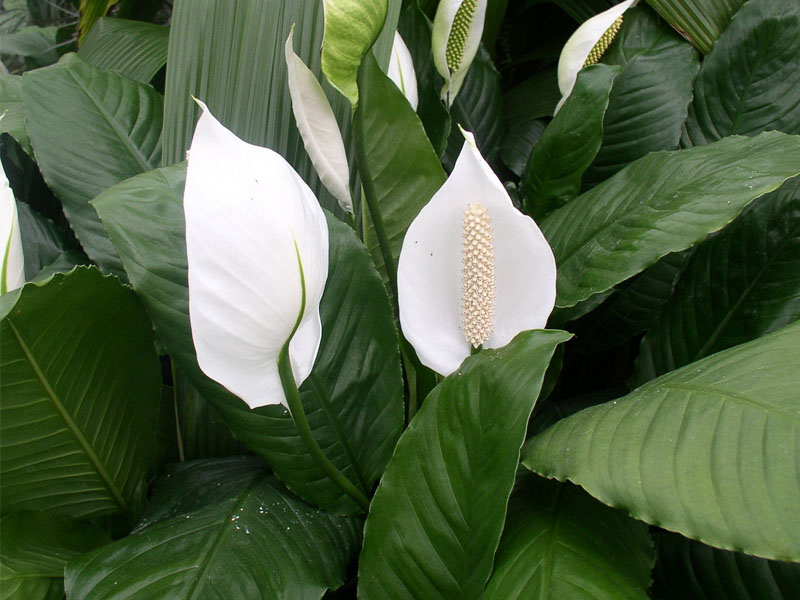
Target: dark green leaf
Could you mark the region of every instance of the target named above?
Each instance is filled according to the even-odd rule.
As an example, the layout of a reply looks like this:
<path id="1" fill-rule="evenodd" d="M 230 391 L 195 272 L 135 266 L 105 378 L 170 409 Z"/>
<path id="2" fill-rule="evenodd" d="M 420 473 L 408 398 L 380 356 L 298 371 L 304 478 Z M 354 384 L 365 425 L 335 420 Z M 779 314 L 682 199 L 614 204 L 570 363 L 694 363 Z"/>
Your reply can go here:
<path id="1" fill-rule="evenodd" d="M 531 439 L 523 452 L 523 464 L 541 475 L 576 482 L 605 504 L 624 509 L 634 517 L 723 549 L 734 549 L 768 558 L 800 562 L 800 521 L 796 517 L 800 499 L 800 479 L 797 475 L 796 452 L 800 429 L 800 414 L 797 391 L 800 386 L 800 371 L 797 367 L 797 349 L 800 344 L 800 321 L 757 340 L 721 352 L 649 382 L 624 398 L 578 412 Z"/>
<path id="2" fill-rule="evenodd" d="M 36 26 L 29 26 L 12 33 L 4 34 L 1 50 L 3 54 L 19 55 L 28 59 L 33 67 L 42 67 L 50 65 L 58 61 L 59 57 L 58 46 L 59 30 L 57 26 L 40 27 Z"/>
<path id="3" fill-rule="evenodd" d="M 17 141 L 27 154 L 32 154 L 30 143 L 25 126 L 25 117 L 22 99 L 21 76 L 4 74 L 0 76 L 0 115 L 4 115 L 0 121 L 0 134 L 7 133 Z"/>
<path id="4" fill-rule="evenodd" d="M 69 274 L 58 274 L 43 285 L 27 284 L 20 292 L 4 295 L 0 304 L 2 317 L 2 451 L 0 461 L 0 496 L 4 513 L 22 509 L 49 510 L 78 518 L 122 512 L 130 515 L 138 486 L 151 462 L 160 390 L 160 368 L 153 345 L 152 326 L 134 293 L 121 285 L 115 277 L 104 276 L 94 268 L 78 268 Z"/>
<path id="5" fill-rule="evenodd" d="M 70 247 L 61 231 L 49 220 L 37 213 L 27 203 L 19 202 L 17 204 L 21 238 L 25 263 L 25 275 L 26 281 L 30 281 L 46 266 L 58 259 Z"/>
<path id="6" fill-rule="evenodd" d="M 621 511 L 611 509 L 598 502 L 577 486 L 562 484 L 530 475 L 524 478 L 509 502 L 509 513 L 495 560 L 494 571 L 482 600 L 517 600 L 540 599 L 601 600 L 646 599 L 653 559 L 653 544 L 646 525 L 630 518 Z"/>
<path id="7" fill-rule="evenodd" d="M 358 547 L 361 519 L 337 517 L 312 508 L 291 495 L 254 459 L 235 458 L 183 463 L 174 467 L 156 489 L 148 512 L 132 535 L 69 562 L 66 574 L 67 596 L 87 600 L 116 600 L 145 597 L 151 600 L 185 598 L 224 599 L 319 599 L 327 588 L 335 588 L 343 583 L 346 567 Z"/>
<path id="8" fill-rule="evenodd" d="M 599 13 L 604 11 L 618 3 L 616 0 L 554 0 L 556 4 L 577 21 L 582 22 Z"/>
<path id="9" fill-rule="evenodd" d="M 107 272 L 124 275 L 121 263 L 94 209 L 88 202 L 99 193 L 122 180 L 158 166 L 161 155 L 160 135 L 163 98 L 152 88 L 118 74 L 94 68 L 72 53 L 55 66 L 26 73 L 22 85 L 28 132 L 39 167 L 48 185 L 63 202 L 65 214 L 88 256 Z"/>
<path id="10" fill-rule="evenodd" d="M 766 130 L 778 130 L 793 134 L 800 133 L 800 3 L 792 1 L 751 0 L 742 7 L 703 63 L 695 84 L 694 95 L 682 140 L 684 146 L 701 145 L 734 134 L 753 135 Z"/>
<path id="11" fill-rule="evenodd" d="M 625 12 L 623 26 L 617 38 L 603 58 L 604 63 L 622 66 L 622 71 L 614 83 L 603 125 L 603 143 L 592 166 L 586 171 L 584 184 L 593 186 L 608 178 L 626 165 L 651 152 L 677 149 L 692 94 L 692 85 L 699 66 L 697 51 L 646 7 L 636 7 Z"/>
<path id="12" fill-rule="evenodd" d="M 800 173 L 800 137 L 770 131 L 753 138 L 733 137 L 702 147 L 681 151 L 653 153 L 636 161 L 602 184 L 583 194 L 542 221 L 542 229 L 553 249 L 559 269 L 557 306 L 570 307 L 608 289 L 647 268 L 668 253 L 686 249 L 728 223 L 751 201 L 777 188 L 787 179 Z"/>
<path id="13" fill-rule="evenodd" d="M 498 350 L 485 350 L 467 359 L 462 367 L 433 390 L 402 436 L 373 499 L 365 526 L 364 545 L 359 564 L 359 599 L 381 599 L 456 598 L 467 600 L 480 597 L 491 571 L 494 552 L 498 544 L 529 416 L 539 392 L 545 372 L 556 346 L 570 337 L 563 331 L 522 332 L 507 346 Z"/>
<path id="14" fill-rule="evenodd" d="M 671 25 L 702 52 L 707 55 L 715 45 L 716 41 L 727 28 L 732 16 L 741 7 L 745 0 L 647 0 L 650 5 Z"/>
<path id="15" fill-rule="evenodd" d="M 169 34 L 169 28 L 145 22 L 106 17 L 101 17 L 93 26 L 82 43 L 78 55 L 87 62 L 99 68 L 120 72 L 126 76 L 147 84 L 166 63 Z"/>
<path id="16" fill-rule="evenodd" d="M 402 425 L 403 408 L 398 339 L 385 289 L 365 250 L 350 228 L 330 216 L 330 261 L 328 281 L 321 305 L 323 337 L 315 368 L 299 391 L 316 439 L 330 460 L 367 494 L 387 463 Z M 243 402 L 206 377 L 197 366 L 188 313 L 188 295 L 182 195 L 185 167 L 179 165 L 150 172 L 120 184 L 94 201 L 96 207 L 121 254 L 131 282 L 144 303 L 167 350 L 203 396 L 208 399 L 239 440 L 266 459 L 281 479 L 297 494 L 327 509 L 338 511 L 357 511 L 352 501 L 326 477 L 307 452 L 287 411 L 281 406 L 268 406 L 250 411 Z"/>
<path id="17" fill-rule="evenodd" d="M 750 205 L 740 217 L 718 235 L 699 245 L 677 283 L 675 292 L 643 340 L 637 363 L 637 381 L 642 382 L 724 349 L 759 337 L 800 319 L 800 177 L 783 184 L 780 189 Z"/>
<path id="18" fill-rule="evenodd" d="M 621 68 L 602 65 L 593 65 L 579 72 L 574 88 L 558 113 L 547 127 L 534 148 L 522 176 L 522 189 L 525 200 L 523 205 L 526 213 L 538 220 L 567 203 L 580 193 L 582 174 L 591 163 L 600 147 L 603 136 L 603 117 L 607 108 L 612 85 Z"/>
<path id="19" fill-rule="evenodd" d="M 547 126 L 547 121 L 543 119 L 534 119 L 523 122 L 513 129 L 509 129 L 504 137 L 501 149 L 501 157 L 506 167 L 519 177 L 521 177 L 533 149 L 541 138 Z"/>

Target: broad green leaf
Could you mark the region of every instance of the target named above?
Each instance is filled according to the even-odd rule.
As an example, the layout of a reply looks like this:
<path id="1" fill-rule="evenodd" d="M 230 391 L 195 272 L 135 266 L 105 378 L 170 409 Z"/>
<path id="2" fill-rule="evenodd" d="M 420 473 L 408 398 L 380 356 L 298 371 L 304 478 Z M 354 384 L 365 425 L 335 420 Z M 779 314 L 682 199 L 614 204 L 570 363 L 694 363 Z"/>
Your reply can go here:
<path id="1" fill-rule="evenodd" d="M 635 160 L 655 151 L 672 150 L 678 147 L 689 104 L 692 99 L 692 85 L 699 66 L 697 51 L 670 28 L 650 10 L 642 6 L 626 11 L 624 25 L 614 42 L 602 59 L 604 63 L 622 66 L 622 71 L 614 83 L 603 124 L 603 142 L 596 158 L 585 174 L 584 185 L 595 186 Z"/>
<path id="2" fill-rule="evenodd" d="M 53 587 L 63 587 L 61 582 L 66 562 L 71 559 L 112 541 L 107 534 L 89 522 L 78 521 L 66 516 L 34 511 L 23 511 L 10 514 L 0 519 L 0 597 L 24 600 L 34 600 L 47 598 L 47 590 Z"/>
<path id="3" fill-rule="evenodd" d="M 632 163 L 614 176 L 553 213 L 540 224 L 551 245 L 559 268 L 557 306 L 570 307 L 612 287 L 647 268 L 668 253 L 686 249 L 731 221 L 751 201 L 777 188 L 787 179 L 800 173 L 800 137 L 769 131 L 753 138 L 733 137 L 702 147 L 681 151 L 653 153 Z"/>
<path id="4" fill-rule="evenodd" d="M 576 486 L 555 482 L 530 475 L 523 478 L 509 503 L 509 512 L 495 560 L 494 571 L 482 600 L 548 599 L 599 600 L 646 599 L 654 557 L 653 544 L 646 525 L 600 503 Z"/>
<path id="5" fill-rule="evenodd" d="M 360 519 L 334 516 L 312 508 L 293 496 L 256 459 L 233 458 L 191 462 L 174 465 L 156 489 L 147 514 L 130 536 L 71 561 L 67 564 L 66 585 L 68 597 L 86 600 L 117 600 L 146 597 L 151 600 L 180 598 L 229 599 L 236 598 L 319 599 L 328 588 L 335 588 L 343 583 L 347 565 L 357 550 L 360 533 Z"/>
<path id="6" fill-rule="evenodd" d="M 367 203 L 378 208 L 379 214 L 374 215 L 368 210 L 364 210 L 364 241 L 385 281 L 393 279 L 405 231 L 421 209 L 445 181 L 446 176 L 419 119 L 399 89 L 380 69 L 375 59 L 370 56 L 365 60 L 359 75 L 360 103 L 354 117 L 354 133 L 357 161 Z M 390 247 L 381 248 L 377 232 L 382 228 Z"/>
<path id="7" fill-rule="evenodd" d="M 124 273 L 118 257 L 89 201 L 105 189 L 129 177 L 151 169 L 158 165 L 161 155 L 160 135 L 162 111 L 162 98 L 153 88 L 118 74 L 98 69 L 86 63 L 76 55 L 70 53 L 57 65 L 24 74 L 22 86 L 27 128 L 38 165 L 47 184 L 63 202 L 64 212 L 88 256 L 105 271 L 120 275 Z"/>
<path id="8" fill-rule="evenodd" d="M 513 129 L 507 131 L 502 143 L 501 156 L 504 164 L 517 176 L 521 178 L 533 149 L 541 138 L 547 126 L 547 121 L 543 119 L 533 119 L 522 123 Z"/>
<path id="9" fill-rule="evenodd" d="M 353 107 L 357 107 L 359 95 L 357 76 L 361 62 L 379 35 L 387 18 L 388 0 L 323 0 L 324 10 L 324 37 L 322 46 L 321 67 L 328 81 L 348 99 Z"/>
<path id="10" fill-rule="evenodd" d="M 0 116 L 0 134 L 6 133 L 16 140 L 28 155 L 32 152 L 24 121 L 25 117 L 22 99 L 21 76 L 5 74 L 0 76 Z"/>
<path id="11" fill-rule="evenodd" d="M 373 499 L 365 526 L 364 545 L 359 564 L 359 599 L 456 598 L 466 600 L 480 597 L 492 568 L 492 563 L 505 519 L 506 504 L 511 491 L 530 412 L 538 396 L 544 374 L 556 346 L 570 337 L 565 331 L 537 331 L 520 333 L 508 346 L 497 350 L 485 350 L 467 359 L 462 367 L 433 390 L 402 436 Z"/>
<path id="12" fill-rule="evenodd" d="M 147 84 L 166 63 L 170 28 L 146 22 L 107 17 L 101 17 L 92 27 L 82 43 L 78 55 L 87 62 L 99 68 L 115 71 Z"/>
<path id="13" fill-rule="evenodd" d="M 683 146 L 698 146 L 733 134 L 754 135 L 765 130 L 777 130 L 792 134 L 800 134 L 800 3 L 780 0 L 751 0 L 743 5 L 703 63 L 695 83 L 694 95 L 682 140 Z"/>
<path id="14" fill-rule="evenodd" d="M 766 560 L 741 553 L 719 550 L 674 534 L 662 532 L 657 538 L 658 557 L 654 571 L 653 591 L 656 597 L 663 600 L 705 600 L 709 599 L 742 600 L 792 600 L 800 589 L 800 564 Z"/>
<path id="15" fill-rule="evenodd" d="M 716 41 L 727 28 L 731 18 L 746 0 L 647 0 L 650 5 L 671 25 L 702 52 L 707 55 L 715 45 Z"/>
<path id="16" fill-rule="evenodd" d="M 2 53 L 24 57 L 29 68 L 35 68 L 47 66 L 57 62 L 59 58 L 59 40 L 63 35 L 60 28 L 56 26 L 41 27 L 37 26 L 27 26 L 13 33 L 4 33 L 2 44 Z"/>
<path id="17" fill-rule="evenodd" d="M 115 513 L 133 514 L 138 487 L 152 461 L 155 424 L 160 392 L 160 367 L 154 348 L 151 324 L 134 293 L 121 285 L 115 277 L 103 275 L 94 268 L 79 268 L 67 274 L 57 274 L 43 285 L 28 284 L 18 293 L 4 295 L 0 303 L 2 348 L 2 384 L 0 464 L 0 499 L 4 514 L 16 510 L 49 510 L 80 519 Z"/>
<path id="18" fill-rule="evenodd" d="M 98 19 L 105 15 L 108 11 L 118 0 L 80 0 L 80 11 L 79 28 L 80 32 L 79 39 L 79 43 L 83 42 L 87 34 Z"/>
<path id="19" fill-rule="evenodd" d="M 580 72 L 572 92 L 559 112 L 547 127 L 534 148 L 523 173 L 521 182 L 525 212 L 537 220 L 564 205 L 580 193 L 582 175 L 595 157 L 603 137 L 603 118 L 607 108 L 612 85 L 621 68 L 602 65 L 593 65 Z"/>
<path id="20" fill-rule="evenodd" d="M 654 380 L 618 400 L 584 410 L 563 420 L 530 440 L 523 453 L 523 465 L 542 475 L 577 483 L 602 502 L 626 510 L 631 516 L 719 548 L 737 550 L 767 558 L 800 562 L 800 520 L 796 519 L 800 498 L 800 483 L 796 462 L 797 441 L 800 434 L 800 405 L 797 394 L 800 381 L 796 350 L 800 344 L 800 321 L 757 340 L 721 352 Z"/>
<path id="21" fill-rule="evenodd" d="M 503 100 L 504 112 L 508 129 L 512 129 L 517 126 L 528 121 L 552 116 L 561 96 L 558 86 L 556 67 L 550 67 L 538 71 L 505 93 Z"/>
<path id="22" fill-rule="evenodd" d="M 637 381 L 642 382 L 724 349 L 759 337 L 800 319 L 800 177 L 783 184 L 780 189 L 750 205 L 741 216 L 718 235 L 699 245 L 677 283 L 674 293 L 643 340 L 637 362 Z"/>
<path id="23" fill-rule="evenodd" d="M 398 340 L 387 295 L 367 253 L 350 228 L 329 215 L 330 240 L 328 281 L 321 305 L 323 337 L 314 370 L 299 391 L 317 441 L 331 461 L 367 494 L 383 471 L 402 427 L 403 405 Z M 151 172 L 127 181 L 104 193 L 94 203 L 123 259 L 132 284 L 143 301 L 168 352 L 240 440 L 268 461 L 276 474 L 304 499 L 334 511 L 357 511 L 353 502 L 323 474 L 306 450 L 287 411 L 281 406 L 268 406 L 253 410 L 207 377 L 198 368 L 189 323 L 187 273 L 182 200 L 185 166 L 178 165 Z"/>
<path id="24" fill-rule="evenodd" d="M 32 280 L 45 267 L 51 264 L 66 252 L 74 250 L 67 241 L 63 233 L 55 226 L 53 222 L 37 213 L 27 203 L 19 202 L 17 204 L 20 228 L 20 235 L 22 242 L 25 261 L 25 269 L 26 281 Z"/>
<path id="25" fill-rule="evenodd" d="M 618 3 L 616 0 L 554 0 L 555 3 L 574 19 L 579 22 L 582 22 Z"/>

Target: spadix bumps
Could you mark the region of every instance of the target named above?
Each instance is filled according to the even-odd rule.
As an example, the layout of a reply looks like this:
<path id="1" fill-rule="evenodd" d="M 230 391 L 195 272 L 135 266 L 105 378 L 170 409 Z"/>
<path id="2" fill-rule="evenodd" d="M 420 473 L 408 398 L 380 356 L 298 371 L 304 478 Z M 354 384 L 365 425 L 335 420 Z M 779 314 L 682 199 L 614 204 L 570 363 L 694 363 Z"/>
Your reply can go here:
<path id="1" fill-rule="evenodd" d="M 440 96 L 451 106 L 463 82 L 470 65 L 478 50 L 483 30 L 487 0 L 440 0 L 433 24 L 432 45 L 433 58 L 436 68 L 446 81 Z"/>
<path id="2" fill-rule="evenodd" d="M 493 348 L 504 346 L 521 331 L 544 327 L 555 302 L 556 268 L 551 249 L 535 222 L 514 207 L 505 189 L 478 151 L 472 134 L 464 132 L 466 140 L 451 175 L 411 224 L 404 239 L 398 266 L 398 299 L 402 331 L 423 364 L 444 375 L 454 372 L 476 346 Z"/>

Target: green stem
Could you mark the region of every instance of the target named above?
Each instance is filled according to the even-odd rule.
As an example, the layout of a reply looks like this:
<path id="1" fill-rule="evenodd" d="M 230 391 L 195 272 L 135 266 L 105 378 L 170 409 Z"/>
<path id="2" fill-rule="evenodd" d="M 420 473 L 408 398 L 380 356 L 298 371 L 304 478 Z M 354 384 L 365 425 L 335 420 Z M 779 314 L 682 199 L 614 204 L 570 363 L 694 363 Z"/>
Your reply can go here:
<path id="1" fill-rule="evenodd" d="M 279 375 L 290 412 L 301 438 L 315 461 L 331 480 L 335 483 L 359 505 L 366 513 L 369 509 L 369 500 L 347 477 L 332 464 L 324 454 L 314 438 L 304 410 L 302 404 L 292 370 L 288 352 L 288 342 L 282 349 L 279 355 L 278 364 Z"/>
<path id="2" fill-rule="evenodd" d="M 185 462 L 185 456 L 182 438 L 179 413 L 178 405 L 179 403 L 179 395 L 177 374 L 174 362 L 170 357 L 171 374 L 173 383 L 173 404 L 175 420 L 177 448 L 180 462 Z"/>
<path id="3" fill-rule="evenodd" d="M 369 213 L 369 217 L 372 223 L 384 263 L 384 269 L 388 277 L 391 291 L 397 312 L 398 291 L 397 284 L 397 270 L 380 210 L 377 204 L 374 192 L 368 184 L 366 187 L 362 184 L 362 200 L 366 200 Z"/>

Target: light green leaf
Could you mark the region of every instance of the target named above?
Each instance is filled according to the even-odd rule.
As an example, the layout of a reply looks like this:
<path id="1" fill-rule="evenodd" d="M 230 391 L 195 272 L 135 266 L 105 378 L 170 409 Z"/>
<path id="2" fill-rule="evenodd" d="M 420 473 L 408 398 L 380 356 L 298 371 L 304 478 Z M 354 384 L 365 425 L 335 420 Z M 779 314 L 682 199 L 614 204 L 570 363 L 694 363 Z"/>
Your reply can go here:
<path id="1" fill-rule="evenodd" d="M 707 55 L 712 49 L 716 41 L 727 28 L 731 18 L 746 0 L 647 0 L 650 5 L 671 25 L 702 52 Z"/>
<path id="2" fill-rule="evenodd" d="M 723 549 L 734 549 L 766 558 L 800 562 L 800 520 L 796 519 L 800 498 L 800 482 L 796 461 L 797 441 L 800 437 L 800 404 L 797 393 L 800 382 L 800 371 L 797 367 L 797 349 L 800 345 L 800 321 L 765 337 L 716 354 L 647 383 L 623 398 L 584 410 L 561 421 L 530 440 L 523 453 L 523 465 L 544 476 L 573 481 L 606 504 L 626 510 L 631 516 Z"/>
<path id="3" fill-rule="evenodd" d="M 94 268 L 79 268 L 67 274 L 58 274 L 42 285 L 28 284 L 18 293 L 4 295 L 0 304 L 2 319 L 2 380 L 0 478 L 0 498 L 4 513 L 20 509 L 49 510 L 80 519 L 115 513 L 134 513 L 137 488 L 151 464 L 160 392 L 160 367 L 154 348 L 151 324 L 133 292 L 122 286 L 116 278 L 103 275 Z"/>
<path id="4" fill-rule="evenodd" d="M 489 576 L 505 518 L 506 504 L 512 487 L 527 424 L 549 362 L 557 345 L 571 337 L 565 331 L 536 331 L 520 333 L 508 346 L 497 350 L 485 350 L 467 359 L 462 366 L 432 391 L 401 438 L 372 501 L 366 524 L 359 568 L 359 599 L 381 599 L 456 598 L 467 600 L 480 597 Z"/>
<path id="5" fill-rule="evenodd" d="M 120 75 L 92 67 L 74 54 L 69 54 L 57 65 L 24 74 L 22 86 L 28 132 L 38 165 L 47 184 L 63 202 L 64 212 L 88 256 L 107 272 L 123 275 L 122 265 L 97 216 L 89 201 L 101 192 L 122 180 L 158 166 L 161 156 L 160 136 L 162 111 L 162 98 L 153 88 Z"/>
<path id="6" fill-rule="evenodd" d="M 80 0 L 80 10 L 79 31 L 80 29 L 79 43 L 82 43 L 94 23 L 101 17 L 105 15 L 108 11 L 118 0 Z"/>
<path id="7" fill-rule="evenodd" d="M 229 599 L 270 598 L 292 600 L 319 599 L 328 588 L 335 588 L 343 583 L 348 563 L 356 551 L 360 534 L 360 519 L 334 516 L 312 508 L 290 494 L 257 459 L 232 458 L 188 462 L 173 466 L 156 489 L 147 514 L 130 536 L 69 562 L 66 574 L 67 596 L 87 600 L 117 600 L 145 597 L 152 600 L 182 598 Z"/>
<path id="8" fill-rule="evenodd" d="M 600 147 L 603 136 L 603 118 L 606 111 L 613 82 L 620 71 L 620 67 L 611 67 L 604 65 L 593 65 L 579 72 L 575 86 L 559 112 L 547 127 L 534 148 L 522 176 L 523 205 L 525 212 L 538 221 L 554 210 L 564 205 L 580 193 L 582 174 L 591 163 Z"/>
<path id="9" fill-rule="evenodd" d="M 92 27 L 82 43 L 78 55 L 87 62 L 99 68 L 115 71 L 141 82 L 148 83 L 166 63 L 170 28 L 146 22 L 107 17 L 101 17 Z"/>
<path id="10" fill-rule="evenodd" d="M 703 62 L 694 87 L 694 99 L 691 105 L 682 140 L 683 146 L 697 146 L 735 134 L 752 135 L 768 130 L 777 130 L 792 134 L 800 134 L 800 2 L 773 0 L 752 0 L 744 4 Z"/>
<path id="11" fill-rule="evenodd" d="M 558 266 L 558 286 L 557 307 L 570 307 L 612 287 L 647 268 L 664 255 L 687 248 L 728 223 L 751 201 L 777 188 L 787 179 L 800 173 L 800 137 L 769 131 L 754 138 L 732 137 L 706 146 L 682 151 L 653 153 L 636 161 L 608 180 L 580 196 L 545 219 L 541 228 L 553 248 Z"/>
<path id="12" fill-rule="evenodd" d="M 653 544 L 646 525 L 630 518 L 621 511 L 610 509 L 592 498 L 577 486 L 549 481 L 529 474 L 521 480 L 509 503 L 509 512 L 495 560 L 494 571 L 482 600 L 527 600 L 533 598 L 540 600 L 601 600 L 646 599 L 654 557 Z"/>

